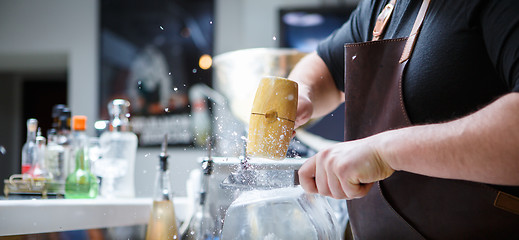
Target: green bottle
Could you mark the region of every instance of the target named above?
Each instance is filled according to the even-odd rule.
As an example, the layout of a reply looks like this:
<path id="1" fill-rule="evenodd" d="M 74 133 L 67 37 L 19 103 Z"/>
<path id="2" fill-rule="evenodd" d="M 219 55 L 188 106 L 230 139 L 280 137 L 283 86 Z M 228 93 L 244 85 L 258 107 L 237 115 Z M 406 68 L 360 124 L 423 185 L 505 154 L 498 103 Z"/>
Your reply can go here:
<path id="1" fill-rule="evenodd" d="M 73 119 L 74 138 L 73 136 L 74 145 L 75 169 L 72 173 L 67 176 L 65 187 L 65 198 L 69 199 L 73 199 L 96 198 L 98 193 L 99 186 L 96 177 L 91 173 L 88 155 L 88 137 L 85 133 L 86 125 L 86 116 L 74 116 Z"/>

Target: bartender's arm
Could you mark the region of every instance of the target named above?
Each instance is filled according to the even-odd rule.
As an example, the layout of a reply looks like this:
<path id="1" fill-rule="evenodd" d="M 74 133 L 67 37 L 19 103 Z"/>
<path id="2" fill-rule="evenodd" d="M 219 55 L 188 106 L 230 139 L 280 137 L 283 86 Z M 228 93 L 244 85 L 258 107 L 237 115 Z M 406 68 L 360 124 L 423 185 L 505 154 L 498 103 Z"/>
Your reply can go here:
<path id="1" fill-rule="evenodd" d="M 301 185 L 307 191 L 337 198 L 353 199 L 366 195 L 373 182 L 387 178 L 395 171 L 405 171 L 434 177 L 465 180 L 502 185 L 519 185 L 519 93 L 510 93 L 501 97 L 481 110 L 460 119 L 443 123 L 415 126 L 384 132 L 364 139 L 336 144 L 309 158 L 299 171 Z M 317 54 L 310 54 L 296 66 L 289 77 L 299 83 L 298 115 L 296 121 L 296 127 L 302 125 L 312 117 L 322 116 L 337 107 L 344 98 L 343 93 L 337 90 L 326 66 Z"/>
<path id="2" fill-rule="evenodd" d="M 323 116 L 337 108 L 344 99 L 344 93 L 338 89 L 333 82 L 332 76 L 323 60 L 318 56 L 316 52 L 314 52 L 304 57 L 295 67 L 288 77 L 298 82 L 298 99 L 297 116 L 295 126 L 296 128 L 306 123 L 311 118 L 318 118 Z"/>

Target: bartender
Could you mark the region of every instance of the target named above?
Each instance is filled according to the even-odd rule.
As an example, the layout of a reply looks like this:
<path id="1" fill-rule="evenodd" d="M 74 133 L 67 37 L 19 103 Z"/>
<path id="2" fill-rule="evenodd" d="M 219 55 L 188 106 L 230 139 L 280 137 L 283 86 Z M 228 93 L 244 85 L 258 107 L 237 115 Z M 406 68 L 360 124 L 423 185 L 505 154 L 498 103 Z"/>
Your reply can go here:
<path id="1" fill-rule="evenodd" d="M 319 45 L 317 50 L 300 61 L 288 77 L 299 82 L 299 93 L 296 126 L 301 126 L 311 118 L 320 117 L 335 109 L 341 102 L 345 102 L 345 141 L 326 148 L 307 160 L 298 173 L 304 191 L 347 200 L 352 232 L 355 239 L 519 239 L 519 0 L 363 0 L 347 22 Z"/>

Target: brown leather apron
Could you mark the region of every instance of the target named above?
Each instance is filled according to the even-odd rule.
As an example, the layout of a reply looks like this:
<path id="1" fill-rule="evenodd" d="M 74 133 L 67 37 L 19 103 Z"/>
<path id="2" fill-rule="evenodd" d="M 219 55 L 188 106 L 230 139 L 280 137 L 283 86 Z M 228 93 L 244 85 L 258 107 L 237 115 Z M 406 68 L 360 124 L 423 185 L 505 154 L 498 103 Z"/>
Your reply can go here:
<path id="1" fill-rule="evenodd" d="M 452 180 L 429 177 L 401 171 L 397 171 L 387 179 L 376 183 L 364 198 L 348 201 L 348 210 L 354 239 L 519 239 L 519 199 L 513 196 L 496 190 L 484 184 L 466 181 Z M 406 64 L 409 59 L 430 1 L 425 0 L 421 7 L 409 38 L 392 39 L 350 44 L 345 44 L 345 141 L 366 137 L 386 130 L 411 126 L 403 101 L 402 88 L 402 77 Z M 378 39 L 383 31 L 389 17 L 386 11 L 391 10 L 387 7 L 379 16 L 374 32 L 374 40 Z"/>

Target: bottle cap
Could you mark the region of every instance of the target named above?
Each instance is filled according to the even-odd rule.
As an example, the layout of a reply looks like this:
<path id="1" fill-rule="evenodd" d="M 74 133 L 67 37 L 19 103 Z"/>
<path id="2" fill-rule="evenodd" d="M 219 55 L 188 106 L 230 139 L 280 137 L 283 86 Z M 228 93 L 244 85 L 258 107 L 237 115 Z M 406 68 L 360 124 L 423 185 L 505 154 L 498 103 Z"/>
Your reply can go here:
<path id="1" fill-rule="evenodd" d="M 129 112 L 130 102 L 124 99 L 114 99 L 114 100 L 108 103 L 108 110 L 111 115 L 115 116 L 124 115 Z"/>
<path id="2" fill-rule="evenodd" d="M 33 118 L 31 118 L 27 120 L 27 127 L 28 131 L 32 132 L 36 132 L 37 130 L 38 123 L 37 119 Z"/>
<path id="3" fill-rule="evenodd" d="M 43 135 L 42 137 L 41 129 L 39 126 L 37 130 L 36 141 L 37 145 L 45 145 L 46 143 L 46 139 Z"/>
<path id="4" fill-rule="evenodd" d="M 72 119 L 73 123 L 73 130 L 85 131 L 84 130 L 86 129 L 86 125 L 87 117 L 82 115 L 76 115 L 75 117 L 74 115 Z"/>
<path id="5" fill-rule="evenodd" d="M 128 122 L 129 112 L 130 102 L 124 99 L 115 99 L 109 103 L 108 104 L 108 111 L 110 115 L 111 120 L 110 122 L 109 131 L 129 131 L 129 120 Z"/>
<path id="6" fill-rule="evenodd" d="M 52 118 L 58 118 L 62 111 L 62 110 L 66 108 L 66 105 L 62 104 L 58 104 L 54 106 L 53 105 L 52 112 Z"/>

